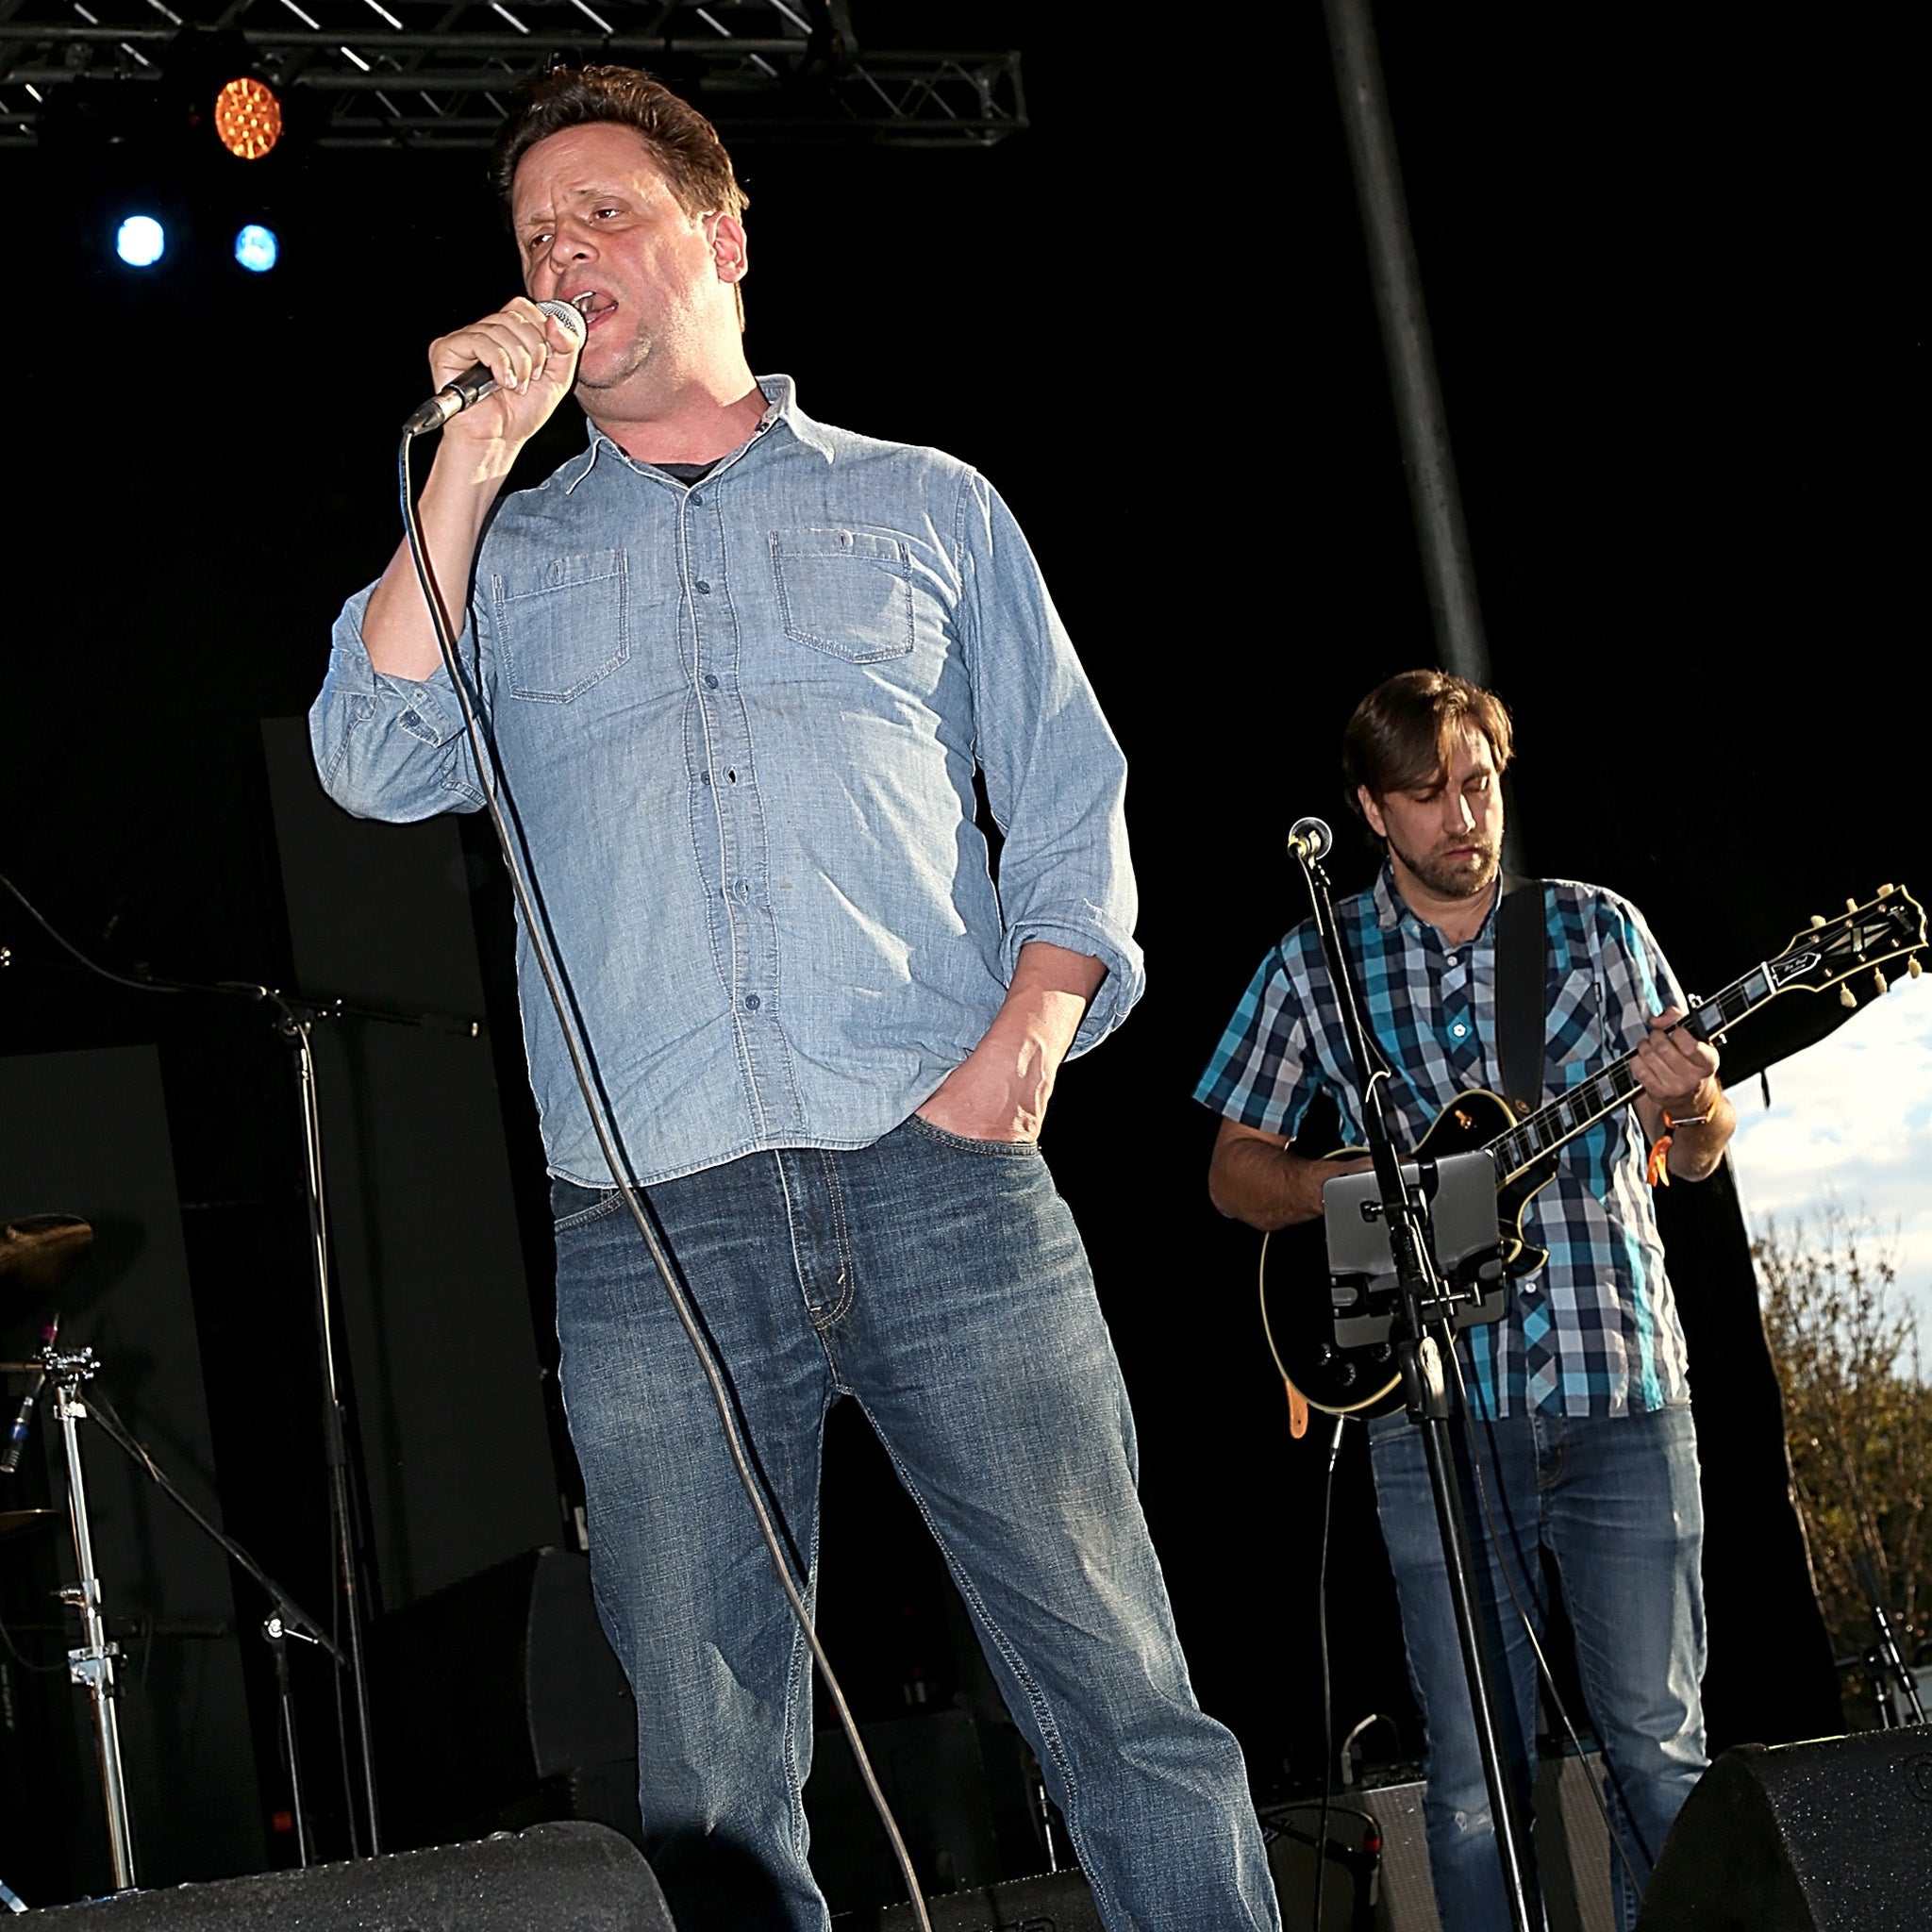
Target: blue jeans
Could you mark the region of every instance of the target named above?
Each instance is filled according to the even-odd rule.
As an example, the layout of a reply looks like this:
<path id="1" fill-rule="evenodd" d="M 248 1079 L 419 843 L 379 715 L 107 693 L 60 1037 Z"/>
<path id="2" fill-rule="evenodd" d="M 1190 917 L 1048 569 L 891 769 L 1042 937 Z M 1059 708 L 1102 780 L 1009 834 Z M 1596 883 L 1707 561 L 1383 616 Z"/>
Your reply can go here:
<path id="1" fill-rule="evenodd" d="M 1579 1419 L 1539 1413 L 1472 1424 L 1501 1552 L 1493 1546 L 1470 1477 L 1459 1422 L 1452 1426 L 1480 1598 L 1488 1624 L 1498 1702 L 1525 1820 L 1535 1773 L 1538 1684 L 1535 1659 L 1500 1574 L 1503 1563 L 1541 1638 L 1547 1606 L 1541 1550 L 1553 1556 L 1572 1625 L 1589 1719 L 1603 1747 L 1611 1816 L 1640 1882 L 1707 1761 L 1699 1690 L 1706 1652 L 1700 1568 L 1703 1524 L 1694 1434 L 1688 1403 L 1615 1418 Z M 1427 1735 L 1425 1814 L 1434 1884 L 1444 1932 L 1489 1932 L 1508 1924 L 1487 1790 L 1478 1754 L 1420 1432 L 1399 1414 L 1369 1425 L 1379 1514 L 1397 1586 L 1412 1682 Z M 1625 1932 L 1636 1924 L 1639 1894 L 1613 1848 L 1610 1880 Z"/>
<path id="2" fill-rule="evenodd" d="M 1130 1409 L 1076 1230 L 1037 1148 L 964 1141 L 913 1120 L 858 1152 L 786 1150 L 751 1156 L 651 1189 L 649 1201 L 721 1359 L 768 1499 L 802 1578 L 815 1576 L 821 1447 L 825 1416 L 841 1396 L 858 1400 L 940 1544 L 1011 1712 L 1035 1751 L 1109 1931 L 1230 1932 L 1279 1923 L 1238 1743 L 1197 1707 L 1136 1491 L 1136 1447 Z M 637 1694 L 645 1846 L 682 1932 L 825 1932 L 828 1911 L 808 1869 L 802 1792 L 811 1751 L 810 1663 L 725 1452 L 713 1405 L 621 1196 L 556 1182 L 559 1327 L 569 1423 L 587 1482 L 592 1576 L 601 1620 Z"/>

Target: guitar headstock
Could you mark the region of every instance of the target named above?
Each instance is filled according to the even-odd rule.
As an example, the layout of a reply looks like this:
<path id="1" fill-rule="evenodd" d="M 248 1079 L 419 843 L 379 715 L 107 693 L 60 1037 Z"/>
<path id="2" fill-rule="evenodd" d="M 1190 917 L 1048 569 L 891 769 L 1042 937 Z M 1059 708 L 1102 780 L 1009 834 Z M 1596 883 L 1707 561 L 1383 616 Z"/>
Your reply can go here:
<path id="1" fill-rule="evenodd" d="M 1809 929 L 1797 934 L 1782 953 L 1766 964 L 1774 986 L 1780 991 L 1796 988 L 1816 991 L 1839 985 L 1842 1002 L 1855 1005 L 1853 990 L 1845 984 L 1855 974 L 1871 973 L 1871 991 L 1883 992 L 1888 983 L 1882 966 L 1904 956 L 1909 974 L 1916 978 L 1922 971 L 1916 954 L 1928 943 L 1924 910 L 1905 889 L 1883 885 L 1874 898 L 1861 906 L 1848 900 L 1846 911 L 1829 920 L 1814 916 Z"/>

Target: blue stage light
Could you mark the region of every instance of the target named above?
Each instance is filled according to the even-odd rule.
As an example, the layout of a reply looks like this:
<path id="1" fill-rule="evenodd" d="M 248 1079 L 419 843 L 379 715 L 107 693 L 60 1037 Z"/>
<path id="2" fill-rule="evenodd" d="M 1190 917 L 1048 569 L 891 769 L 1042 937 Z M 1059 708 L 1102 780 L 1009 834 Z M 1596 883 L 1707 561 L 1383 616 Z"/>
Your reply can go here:
<path id="1" fill-rule="evenodd" d="M 150 215 L 137 214 L 126 218 L 121 223 L 116 235 L 116 250 L 121 259 L 132 268 L 148 268 L 161 259 L 166 246 L 166 237 L 161 223 Z"/>
<path id="2" fill-rule="evenodd" d="M 235 258 L 242 267 L 253 273 L 265 273 L 275 265 L 279 250 L 278 239 L 273 230 L 259 224 L 248 224 L 238 232 L 234 245 Z"/>

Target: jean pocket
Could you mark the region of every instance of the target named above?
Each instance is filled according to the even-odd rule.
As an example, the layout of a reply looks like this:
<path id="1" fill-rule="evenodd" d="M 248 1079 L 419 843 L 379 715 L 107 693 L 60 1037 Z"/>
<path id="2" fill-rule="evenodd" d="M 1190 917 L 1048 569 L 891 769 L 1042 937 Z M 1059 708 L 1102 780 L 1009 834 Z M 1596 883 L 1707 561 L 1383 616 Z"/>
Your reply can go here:
<path id="1" fill-rule="evenodd" d="M 888 533 L 847 528 L 805 528 L 772 531 L 769 541 L 775 592 L 785 634 L 794 641 L 853 663 L 874 662 L 910 655 L 915 641 L 911 556 L 906 542 Z"/>
<path id="2" fill-rule="evenodd" d="M 601 1219 L 623 1205 L 621 1191 L 592 1189 L 553 1175 L 551 1182 L 551 1208 L 555 1231 L 560 1234 Z"/>
<path id="3" fill-rule="evenodd" d="M 919 1135 L 949 1147 L 977 1154 L 1009 1158 L 1036 1156 L 1040 1153 L 1037 1141 L 1014 1141 L 981 1140 L 958 1135 L 940 1127 L 915 1114 L 908 1118 L 905 1125 Z"/>
<path id="4" fill-rule="evenodd" d="M 559 557 L 541 570 L 496 575 L 491 579 L 490 595 L 497 647 L 508 691 L 518 698 L 538 702 L 569 703 L 624 664 L 630 657 L 628 569 L 625 551 L 613 550 Z"/>

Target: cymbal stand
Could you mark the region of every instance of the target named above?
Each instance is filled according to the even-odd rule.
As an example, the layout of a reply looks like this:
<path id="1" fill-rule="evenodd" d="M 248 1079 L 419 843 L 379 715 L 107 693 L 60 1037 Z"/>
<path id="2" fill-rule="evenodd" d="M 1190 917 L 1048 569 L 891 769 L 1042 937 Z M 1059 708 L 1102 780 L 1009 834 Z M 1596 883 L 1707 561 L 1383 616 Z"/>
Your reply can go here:
<path id="1" fill-rule="evenodd" d="M 78 1391 L 98 1370 L 91 1347 L 64 1353 L 49 1342 L 40 1357 L 54 1392 L 53 1412 L 58 1427 L 66 1459 L 68 1507 L 76 1563 L 76 1583 L 58 1591 L 62 1601 L 79 1612 L 84 1641 L 67 1653 L 71 1680 L 86 1688 L 90 1695 L 115 1890 L 129 1890 L 137 1884 L 124 1769 L 118 1730 L 116 1666 L 120 1647 L 108 1640 L 101 1609 L 101 1585 L 95 1573 L 77 1424 L 89 1415 Z"/>
<path id="2" fill-rule="evenodd" d="M 326 1446 L 338 1583 L 345 1617 L 348 1670 L 355 1704 L 369 1849 L 372 1856 L 382 1849 L 365 1651 L 366 1598 L 355 1532 L 346 1400 L 339 1374 L 326 1195 L 324 1179 L 322 1122 L 310 1033 L 314 1021 L 329 1011 L 267 990 L 263 995 L 278 1011 L 277 1030 L 293 1056 L 304 1135 L 310 1256 L 316 1295 L 318 1329 L 325 1377 Z M 353 1805 L 349 1816 L 352 1856 L 360 1853 Z M 284 1667 L 285 1652 L 276 1646 L 278 1669 Z"/>
<path id="3" fill-rule="evenodd" d="M 133 1437 L 107 1399 L 98 1396 L 89 1413 L 106 1436 L 142 1473 L 260 1589 L 272 1607 L 260 1628 L 273 1655 L 276 1679 L 282 1740 L 287 1757 L 298 1862 L 305 1867 L 311 1861 L 312 1840 L 308 1820 L 293 1699 L 287 1663 L 287 1644 L 291 1638 L 310 1644 L 329 1658 L 339 1672 L 348 1669 L 348 1658 L 342 1650 L 242 1544 L 216 1524 L 181 1491 L 150 1452 Z"/>

